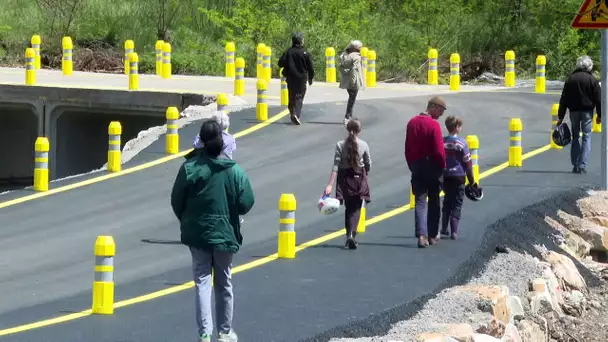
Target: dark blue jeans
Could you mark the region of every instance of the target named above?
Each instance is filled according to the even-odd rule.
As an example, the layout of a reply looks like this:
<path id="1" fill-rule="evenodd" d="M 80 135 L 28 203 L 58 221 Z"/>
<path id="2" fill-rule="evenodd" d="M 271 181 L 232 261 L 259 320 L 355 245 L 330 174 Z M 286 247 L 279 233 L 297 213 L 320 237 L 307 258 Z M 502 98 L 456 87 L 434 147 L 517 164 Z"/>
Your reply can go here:
<path id="1" fill-rule="evenodd" d="M 440 195 L 442 184 L 442 177 L 443 169 L 426 160 L 416 162 L 412 164 L 412 176 L 411 181 L 412 189 L 415 199 L 415 233 L 430 238 L 434 238 L 439 234 L 440 208 Z M 427 195 L 428 197 L 428 212 L 427 209 Z"/>
<path id="2" fill-rule="evenodd" d="M 572 126 L 571 162 L 573 166 L 583 169 L 587 168 L 588 158 L 591 148 L 591 144 L 590 140 L 593 121 L 593 115 L 592 111 L 573 111 L 569 113 Z M 579 136 L 582 130 L 582 145 Z"/>

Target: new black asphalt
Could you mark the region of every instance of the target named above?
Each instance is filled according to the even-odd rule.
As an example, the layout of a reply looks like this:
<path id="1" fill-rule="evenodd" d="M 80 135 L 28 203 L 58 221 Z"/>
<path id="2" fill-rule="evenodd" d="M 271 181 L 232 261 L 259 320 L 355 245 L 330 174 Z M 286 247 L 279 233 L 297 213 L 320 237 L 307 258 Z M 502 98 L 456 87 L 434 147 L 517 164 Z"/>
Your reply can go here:
<path id="1" fill-rule="evenodd" d="M 181 159 L 132 174 L 3 209 L 0 234 L 1 254 L 23 262 L 8 265 L 0 289 L 9 299 L 0 304 L 0 328 L 6 328 L 90 307 L 90 289 L 92 278 L 92 245 L 97 235 L 112 234 L 117 242 L 117 301 L 191 280 L 187 249 L 177 243 L 179 230 L 168 205 L 170 187 Z M 503 215 L 543 196 L 560 181 L 571 180 L 568 173 L 527 172 L 525 178 L 538 187 L 514 187 L 517 191 L 504 191 L 500 185 L 486 184 L 487 198 L 502 198 L 499 206 L 493 200 L 467 205 L 464 213 L 472 228 L 463 230 L 462 242 L 442 241 L 444 246 L 421 251 L 413 247 L 411 212 L 375 224 L 361 239 L 361 248 L 355 252 L 341 250 L 342 240 L 338 239 L 301 252 L 296 260 L 278 261 L 234 275 L 237 300 L 236 327 L 245 340 L 290 341 L 308 337 L 337 325 L 384 310 L 434 288 L 477 247 L 483 228 Z M 306 106 L 306 123 L 299 128 L 279 122 L 238 140 L 235 157 L 250 175 L 256 192 L 256 205 L 244 223 L 245 245 L 235 261 L 239 265 L 276 251 L 277 201 L 282 192 L 294 192 L 299 201 L 297 216 L 298 241 L 302 242 L 342 228 L 343 216 L 322 217 L 316 210 L 316 201 L 329 176 L 333 146 L 345 134 L 341 123 L 343 105 Z M 192 295 L 190 290 L 153 301 L 119 309 L 113 317 L 91 317 L 60 325 L 2 337 L 8 341 L 79 340 L 79 336 L 94 341 L 184 340 L 195 336 Z M 477 133 L 481 142 L 481 171 L 507 160 L 509 117 L 520 116 L 524 123 L 524 145 L 526 151 L 545 145 L 549 140 L 550 108 L 556 97 L 530 94 L 464 93 L 446 96 L 449 114 L 461 115 L 466 122 L 462 135 Z M 404 126 L 408 119 L 424 107 L 426 97 L 415 98 L 358 102 L 356 111 L 365 126 L 362 138 L 370 142 L 373 162 L 371 179 L 373 201 L 368 211 L 369 218 L 408 202 L 408 174 L 403 157 Z M 512 169 L 487 179 L 509 181 L 520 176 Z M 541 171 L 555 162 L 540 155 L 526 163 L 541 160 Z M 479 206 L 479 214 L 471 216 L 472 205 Z M 569 172 L 567 159 L 561 168 Z"/>

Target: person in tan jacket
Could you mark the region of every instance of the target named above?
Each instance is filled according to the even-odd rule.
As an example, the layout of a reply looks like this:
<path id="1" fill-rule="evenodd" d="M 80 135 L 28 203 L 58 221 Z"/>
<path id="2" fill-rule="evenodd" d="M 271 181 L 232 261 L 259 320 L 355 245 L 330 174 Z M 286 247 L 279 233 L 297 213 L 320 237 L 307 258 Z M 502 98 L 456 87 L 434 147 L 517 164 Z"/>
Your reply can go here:
<path id="1" fill-rule="evenodd" d="M 361 41 L 357 40 L 352 40 L 339 57 L 338 64 L 340 75 L 340 89 L 346 89 L 349 96 L 344 120 L 344 124 L 347 124 L 352 117 L 354 104 L 359 91 L 365 88 L 365 80 L 363 70 L 361 53 L 361 49 L 363 45 Z"/>

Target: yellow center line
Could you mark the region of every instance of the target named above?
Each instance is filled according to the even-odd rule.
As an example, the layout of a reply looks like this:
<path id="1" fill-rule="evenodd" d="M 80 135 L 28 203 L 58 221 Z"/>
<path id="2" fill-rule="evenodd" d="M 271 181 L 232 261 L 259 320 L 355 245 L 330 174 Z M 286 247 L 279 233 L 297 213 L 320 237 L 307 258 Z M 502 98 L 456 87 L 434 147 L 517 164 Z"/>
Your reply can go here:
<path id="1" fill-rule="evenodd" d="M 96 177 L 75 183 L 51 189 L 44 192 L 40 192 L 30 195 L 21 197 L 3 202 L 0 203 L 0 209 L 21 203 L 44 197 L 82 187 L 139 171 L 141 171 L 157 165 L 165 163 L 184 156 L 193 150 L 189 149 L 173 155 L 166 156 L 162 158 L 113 173 L 109 173 L 102 176 Z M 266 121 L 257 124 L 234 134 L 235 139 L 248 135 L 265 127 L 272 123 L 277 121 L 289 114 L 289 110 L 283 110 Z"/>
<path id="2" fill-rule="evenodd" d="M 43 320 L 11 328 L 0 330 L 0 336 L 3 336 L 16 333 L 74 320 L 92 315 L 92 311 L 89 309 L 83 311 L 50 319 Z M 175 293 L 190 289 L 194 287 L 194 282 L 190 281 L 182 284 L 132 298 L 116 302 L 113 307 L 116 309 L 148 301 Z M 296 248 L 296 252 L 298 252 L 342 236 L 345 231 L 345 227 L 339 230 L 300 244 Z M 277 253 L 237 266 L 232 269 L 232 274 L 237 274 L 269 263 L 278 259 Z M 367 220 L 366 227 L 370 226 L 398 215 L 406 212 L 411 209 L 409 204 L 408 204 L 383 213 Z M 506 161 L 479 174 L 480 179 L 486 178 L 503 170 L 509 167 Z M 521 155 L 524 160 L 545 152 L 550 149 L 550 144 Z"/>

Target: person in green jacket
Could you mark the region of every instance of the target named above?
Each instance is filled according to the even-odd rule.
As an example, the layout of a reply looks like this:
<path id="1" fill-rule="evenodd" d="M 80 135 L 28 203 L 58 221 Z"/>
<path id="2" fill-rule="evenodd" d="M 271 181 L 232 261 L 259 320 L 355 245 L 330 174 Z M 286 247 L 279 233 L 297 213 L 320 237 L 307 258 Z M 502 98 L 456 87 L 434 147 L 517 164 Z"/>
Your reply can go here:
<path id="1" fill-rule="evenodd" d="M 222 154 L 223 142 L 221 126 L 214 120 L 206 120 L 201 124 L 200 137 L 204 147 L 188 154 L 177 175 L 171 192 L 171 205 L 174 213 L 180 222 L 181 242 L 190 248 L 192 259 L 192 263 L 196 294 L 196 318 L 198 326 L 198 333 L 202 342 L 210 342 L 213 329 L 211 301 L 211 281 L 213 268 L 218 338 L 220 342 L 237 341 L 238 338 L 232 327 L 233 310 L 234 306 L 231 273 L 233 255 L 238 252 L 243 240 L 240 230 L 239 215 L 244 215 L 250 211 L 254 204 L 254 196 L 249 179 L 241 167 L 234 161 Z"/>

